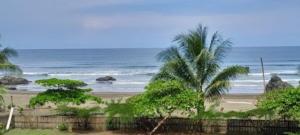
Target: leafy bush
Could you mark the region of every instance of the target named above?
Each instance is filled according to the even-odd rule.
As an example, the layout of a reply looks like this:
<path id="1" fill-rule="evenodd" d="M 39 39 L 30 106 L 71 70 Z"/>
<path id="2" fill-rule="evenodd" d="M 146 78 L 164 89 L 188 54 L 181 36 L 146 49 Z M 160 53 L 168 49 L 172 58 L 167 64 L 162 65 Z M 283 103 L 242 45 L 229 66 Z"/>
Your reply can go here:
<path id="1" fill-rule="evenodd" d="M 161 116 L 165 114 L 171 113 L 176 110 L 179 111 L 179 110 L 186 113 L 193 113 L 192 109 L 195 109 L 196 106 L 198 101 L 198 97 L 197 99 L 198 94 L 194 91 L 191 89 L 186 88 L 183 84 L 177 81 L 156 81 L 152 83 L 151 83 L 146 87 L 146 91 L 142 94 L 129 99 L 128 102 L 135 105 L 136 111 L 136 115 L 149 116 Z"/>
<path id="2" fill-rule="evenodd" d="M 151 83 L 144 89 L 146 89 L 144 93 L 134 96 L 128 99 L 125 103 L 115 102 L 109 104 L 106 110 L 107 114 L 111 117 L 114 116 L 129 117 L 164 117 L 156 126 L 151 132 L 150 134 L 152 134 L 157 130 L 160 125 L 166 121 L 166 119 L 170 117 L 175 111 L 183 113 L 189 115 L 193 115 L 194 113 L 193 109 L 196 108 L 199 102 L 198 93 L 190 89 L 186 88 L 183 84 L 178 81 L 163 81 L 159 80 Z M 203 99 L 200 100 L 203 102 Z M 204 109 L 204 105 L 202 108 Z"/>
<path id="3" fill-rule="evenodd" d="M 30 107 L 34 107 L 37 105 L 43 105 L 48 102 L 53 102 L 51 103 L 57 104 L 72 103 L 77 105 L 82 104 L 89 100 L 96 101 L 97 103 L 101 103 L 102 102 L 101 98 L 100 98 L 87 93 L 91 91 L 91 89 L 88 89 L 78 88 L 85 85 L 85 83 L 81 81 L 73 80 L 62 80 L 54 78 L 50 79 L 42 80 L 38 80 L 35 82 L 43 86 L 51 88 L 43 92 L 39 93 L 37 96 L 30 99 Z"/>
<path id="4" fill-rule="evenodd" d="M 146 91 L 143 93 L 132 97 L 127 99 L 125 103 L 115 102 L 110 103 L 106 109 L 106 111 L 110 116 L 119 115 L 123 116 L 140 117 L 153 117 L 162 116 L 174 112 L 175 110 L 190 114 L 194 113 L 193 108 L 194 110 L 199 99 L 197 98 L 198 94 L 194 91 L 186 88 L 184 85 L 177 81 L 155 81 L 146 86 Z"/>
<path id="5" fill-rule="evenodd" d="M 57 127 L 60 131 L 64 131 L 68 130 L 68 125 L 65 123 L 60 123 Z"/>
<path id="6" fill-rule="evenodd" d="M 42 86 L 56 89 L 68 89 L 68 90 L 72 89 L 76 89 L 78 87 L 86 86 L 86 83 L 85 83 L 81 81 L 76 80 L 62 79 L 53 78 L 49 79 L 37 80 L 36 83 Z"/>
<path id="7" fill-rule="evenodd" d="M 295 119 L 300 120 L 300 88 L 287 88 L 289 89 L 284 89 L 270 92 L 265 94 L 259 101 L 258 103 L 258 107 L 259 109 L 263 109 L 273 113 L 276 116 L 283 118 Z"/>
<path id="8" fill-rule="evenodd" d="M 84 89 L 68 90 L 70 91 L 64 90 L 54 90 L 50 89 L 46 91 L 38 94 L 37 96 L 30 99 L 30 106 L 33 107 L 37 105 L 43 105 L 48 102 L 51 102 L 55 104 L 68 103 L 72 103 L 77 105 L 82 104 L 89 100 L 96 101 L 97 103 L 101 103 L 102 101 L 99 97 L 93 96 L 89 94 L 86 93 L 90 91 L 90 89 Z"/>

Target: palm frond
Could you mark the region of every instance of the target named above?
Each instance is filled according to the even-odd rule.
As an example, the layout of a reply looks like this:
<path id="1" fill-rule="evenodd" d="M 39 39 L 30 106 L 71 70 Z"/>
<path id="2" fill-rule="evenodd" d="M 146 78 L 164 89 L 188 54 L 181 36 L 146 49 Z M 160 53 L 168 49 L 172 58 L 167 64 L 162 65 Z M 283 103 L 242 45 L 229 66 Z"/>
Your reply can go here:
<path id="1" fill-rule="evenodd" d="M 186 34 L 181 34 L 175 37 L 174 41 L 178 41 L 177 42 L 180 46 L 181 49 L 185 56 L 187 60 L 192 61 L 198 56 L 202 49 L 203 49 L 207 46 L 206 45 L 207 29 L 208 28 L 201 25 L 199 25 L 196 30 L 190 32 Z"/>
<path id="2" fill-rule="evenodd" d="M 196 51 L 200 49 L 195 48 L 198 46 L 191 46 L 195 43 L 192 42 L 194 42 L 191 36 L 191 34 L 181 34 L 177 36 L 176 36 L 174 40 L 175 41 L 179 44 L 180 49 L 184 54 L 187 59 L 191 61 L 193 60 L 193 59 L 196 55 L 197 54 Z"/>
<path id="3" fill-rule="evenodd" d="M 207 90 L 204 94 L 205 98 L 209 100 L 210 101 L 215 100 L 213 99 L 217 99 L 227 92 L 228 92 L 228 90 L 230 87 L 230 81 L 228 80 L 220 80 L 218 81 L 217 81 L 211 85 L 210 84 L 209 90 Z"/>
<path id="4" fill-rule="evenodd" d="M 0 64 L 0 71 L 1 71 L 17 74 L 22 74 L 22 71 L 20 67 L 16 65 L 14 65 L 10 63 L 2 63 L 4 64 Z"/>
<path id="5" fill-rule="evenodd" d="M 14 49 L 10 48 L 6 47 L 8 48 L 4 48 L 0 53 L 6 56 L 7 58 L 12 57 L 17 57 L 18 56 L 18 52 Z"/>
<path id="6" fill-rule="evenodd" d="M 212 35 L 211 40 L 209 46 L 209 50 L 208 48 L 209 52 L 212 52 L 215 48 L 216 45 L 219 41 L 219 36 L 218 32 L 216 32 Z"/>
<path id="7" fill-rule="evenodd" d="M 168 66 L 163 66 L 159 69 L 161 70 L 151 78 L 151 82 L 153 82 L 159 80 L 176 80 L 176 76 L 175 78 L 169 71 L 168 73 Z"/>
<path id="8" fill-rule="evenodd" d="M 219 42 L 217 46 L 216 44 L 216 47 L 213 51 L 214 56 L 216 60 L 216 61 L 221 62 L 222 62 L 223 58 L 227 55 L 225 54 L 229 51 L 227 50 L 230 50 L 232 45 L 232 42 L 229 40 L 218 39 L 220 40 L 217 42 Z"/>
<path id="9" fill-rule="evenodd" d="M 197 75 L 202 78 L 200 78 L 200 83 L 203 84 L 207 83 L 218 71 L 220 67 L 218 61 L 216 61 L 215 57 L 211 55 L 213 54 L 209 53 L 211 52 L 205 51 L 205 56 L 203 56 L 202 61 L 204 62 L 197 62 L 198 69 L 197 74 Z M 200 61 L 202 60 L 200 59 L 199 59 Z M 203 68 L 198 68 L 201 67 Z"/>
<path id="10" fill-rule="evenodd" d="M 196 84 L 196 79 L 192 70 L 185 60 L 181 58 L 182 59 L 176 59 L 178 60 L 171 61 L 166 64 L 168 70 L 170 74 L 172 74 L 176 80 L 180 80 L 181 81 L 185 84 L 189 84 L 191 86 L 195 86 Z"/>
<path id="11" fill-rule="evenodd" d="M 199 37 L 197 38 L 200 39 L 202 44 L 205 45 L 206 43 L 206 41 L 208 33 L 207 32 L 208 28 L 207 27 L 202 25 L 203 24 L 199 24 L 197 29 L 196 30 L 197 34 L 195 34 Z"/>
<path id="12" fill-rule="evenodd" d="M 178 53 L 177 58 L 172 58 L 174 59 L 165 62 L 165 63 L 160 70 L 160 72 L 153 77 L 152 80 L 179 80 L 183 82 L 185 84 L 194 85 L 194 87 L 197 83 L 196 84 L 196 79 L 195 77 L 192 69 L 188 62 Z"/>
<path id="13" fill-rule="evenodd" d="M 205 72 L 205 71 L 207 68 L 207 63 L 209 62 L 210 58 L 209 53 L 206 49 L 202 49 L 199 55 L 198 55 L 193 63 L 194 66 L 196 70 L 197 78 L 199 78 L 199 80 L 202 80 L 204 76 Z M 201 82 L 201 81 L 199 83 L 203 84 Z"/>
<path id="14" fill-rule="evenodd" d="M 164 62 L 176 59 L 179 57 L 180 57 L 180 53 L 177 47 L 171 47 L 169 48 L 168 48 L 164 50 L 157 54 L 156 59 L 157 57 L 157 60 Z"/>
<path id="15" fill-rule="evenodd" d="M 250 70 L 246 67 L 244 67 L 236 65 L 235 66 L 231 66 L 224 69 L 211 80 L 210 84 L 206 87 L 204 92 L 206 96 L 213 96 L 212 92 L 213 93 L 217 93 L 216 97 L 217 95 L 218 97 L 218 93 L 222 93 L 222 92 L 230 87 L 230 85 L 221 85 L 218 83 L 223 82 L 224 84 L 228 84 L 227 82 L 231 81 L 229 80 L 235 78 L 239 75 L 243 74 L 247 74 L 249 71 Z M 218 89 L 216 89 L 216 86 L 219 86 Z M 219 90 L 219 92 L 216 92 L 216 90 Z M 220 87 L 221 86 L 223 87 Z"/>

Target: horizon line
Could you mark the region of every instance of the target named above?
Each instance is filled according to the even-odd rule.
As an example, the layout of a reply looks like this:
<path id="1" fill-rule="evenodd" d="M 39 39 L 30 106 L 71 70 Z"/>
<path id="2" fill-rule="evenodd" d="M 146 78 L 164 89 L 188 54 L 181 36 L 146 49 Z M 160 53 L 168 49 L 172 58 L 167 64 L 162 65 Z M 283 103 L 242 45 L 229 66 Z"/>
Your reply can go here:
<path id="1" fill-rule="evenodd" d="M 139 47 L 129 47 L 127 48 L 123 47 L 125 48 L 119 47 L 121 48 L 15 48 L 13 49 L 20 50 L 78 50 L 83 49 L 81 50 L 97 49 L 165 49 L 169 47 L 160 47 L 162 48 L 156 47 L 147 48 Z M 285 47 L 300 47 L 300 46 L 232 46 L 232 48 L 270 48 Z"/>

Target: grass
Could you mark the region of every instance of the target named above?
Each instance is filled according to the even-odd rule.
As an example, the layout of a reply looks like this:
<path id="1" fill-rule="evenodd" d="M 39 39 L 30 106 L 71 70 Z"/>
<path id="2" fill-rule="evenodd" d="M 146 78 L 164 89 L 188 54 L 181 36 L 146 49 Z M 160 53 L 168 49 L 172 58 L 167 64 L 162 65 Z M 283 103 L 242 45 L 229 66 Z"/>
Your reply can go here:
<path id="1" fill-rule="evenodd" d="M 13 129 L 4 134 L 7 135 L 73 135 L 70 133 L 64 132 L 56 130 L 46 129 Z"/>

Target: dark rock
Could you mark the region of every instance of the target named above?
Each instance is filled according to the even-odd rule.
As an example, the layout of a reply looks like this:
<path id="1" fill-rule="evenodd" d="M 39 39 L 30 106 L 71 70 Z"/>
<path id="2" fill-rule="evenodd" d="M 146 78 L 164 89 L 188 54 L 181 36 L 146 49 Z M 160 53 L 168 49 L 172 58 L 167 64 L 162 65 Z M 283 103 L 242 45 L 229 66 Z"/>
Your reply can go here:
<path id="1" fill-rule="evenodd" d="M 9 90 L 16 90 L 18 89 L 14 86 L 7 86 L 6 88 Z"/>
<path id="2" fill-rule="evenodd" d="M 269 91 L 281 89 L 293 87 L 292 85 L 286 82 L 282 81 L 282 79 L 278 76 L 276 74 L 272 75 L 272 76 L 270 80 L 266 86 L 266 91 L 269 92 Z"/>
<path id="3" fill-rule="evenodd" d="M 5 85 L 14 85 L 27 84 L 31 82 L 27 80 L 27 79 L 15 77 L 9 76 L 5 76 L 0 79 L 0 84 Z"/>
<path id="4" fill-rule="evenodd" d="M 106 76 L 104 77 L 100 77 L 95 80 L 97 81 L 101 81 L 99 82 L 108 81 L 116 81 L 116 79 L 110 76 Z"/>

